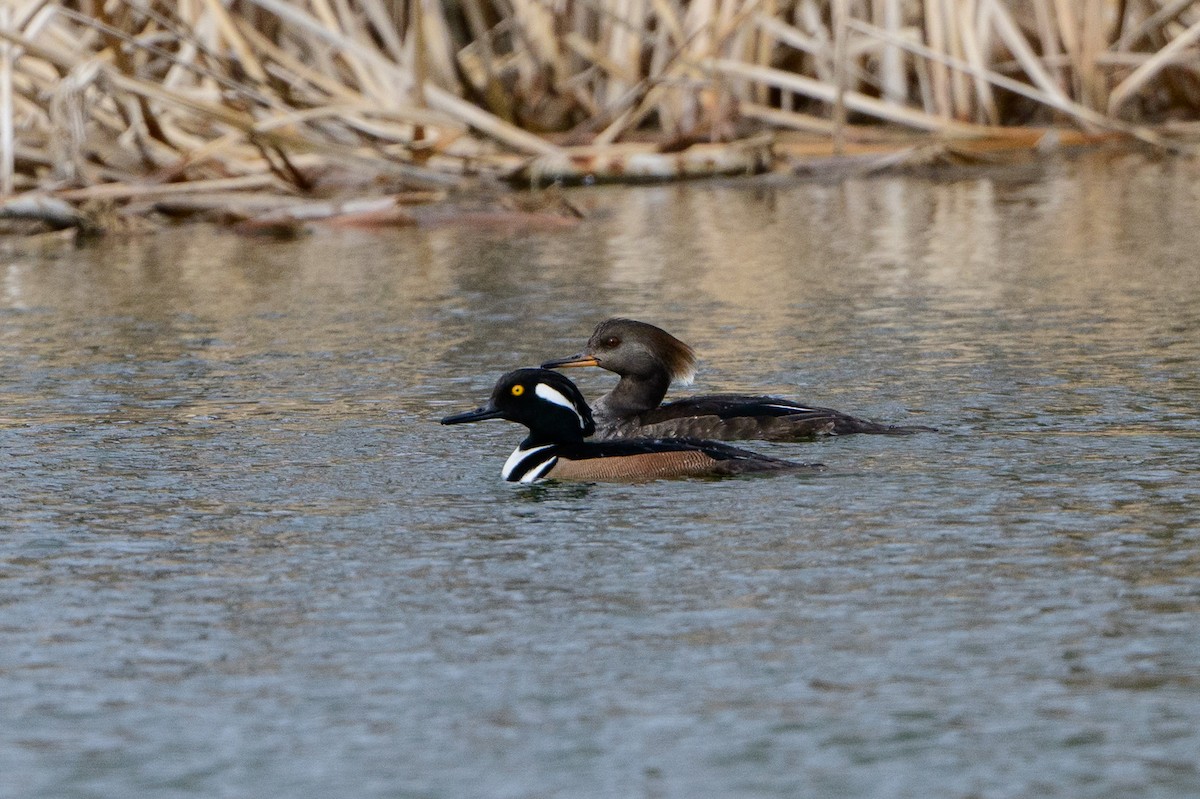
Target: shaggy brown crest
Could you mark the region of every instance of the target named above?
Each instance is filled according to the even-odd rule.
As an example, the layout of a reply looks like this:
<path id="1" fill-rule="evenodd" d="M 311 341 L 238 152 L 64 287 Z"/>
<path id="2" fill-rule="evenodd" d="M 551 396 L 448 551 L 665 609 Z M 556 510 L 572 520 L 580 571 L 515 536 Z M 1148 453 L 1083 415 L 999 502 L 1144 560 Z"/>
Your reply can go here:
<path id="1" fill-rule="evenodd" d="M 672 382 L 691 384 L 695 376 L 697 357 L 692 347 L 657 326 L 625 318 L 611 318 L 600 323 L 587 342 L 586 352 L 599 356 L 606 352 L 613 352 L 622 347 L 639 349 L 639 355 L 646 355 L 660 362 L 665 367 Z"/>

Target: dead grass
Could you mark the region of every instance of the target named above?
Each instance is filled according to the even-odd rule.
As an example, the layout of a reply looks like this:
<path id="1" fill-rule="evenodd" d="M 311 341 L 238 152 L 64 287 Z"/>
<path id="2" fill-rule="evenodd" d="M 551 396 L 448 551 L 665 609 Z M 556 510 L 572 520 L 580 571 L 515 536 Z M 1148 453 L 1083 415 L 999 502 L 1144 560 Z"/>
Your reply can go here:
<path id="1" fill-rule="evenodd" d="M 1036 141 L 1042 129 L 1127 139 L 1190 152 L 1200 98 L 1200 3 L 1163 0 L 462 0 L 456 4 L 417 0 L 5 0 L 0 6 L 0 193 L 54 192 L 74 202 L 94 191 L 121 205 L 168 193 L 223 196 L 232 191 L 313 197 L 410 192 L 439 196 L 474 175 L 531 180 L 686 176 L 759 170 L 785 163 L 772 148 L 772 133 L 795 130 L 828 142 L 832 154 L 873 138 L 882 125 L 907 129 L 959 149 L 1021 129 L 1014 142 Z"/>

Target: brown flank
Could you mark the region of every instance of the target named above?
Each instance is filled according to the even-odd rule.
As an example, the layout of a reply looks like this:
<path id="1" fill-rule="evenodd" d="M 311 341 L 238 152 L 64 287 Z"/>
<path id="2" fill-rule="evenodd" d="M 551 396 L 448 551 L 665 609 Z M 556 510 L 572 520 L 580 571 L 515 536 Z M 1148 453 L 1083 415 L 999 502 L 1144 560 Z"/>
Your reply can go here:
<path id="1" fill-rule="evenodd" d="M 702 452 L 694 450 L 677 451 L 574 460 L 561 458 L 545 477 L 552 479 L 609 481 L 627 481 L 650 480 L 663 478 L 714 474 L 714 465 L 717 461 Z"/>

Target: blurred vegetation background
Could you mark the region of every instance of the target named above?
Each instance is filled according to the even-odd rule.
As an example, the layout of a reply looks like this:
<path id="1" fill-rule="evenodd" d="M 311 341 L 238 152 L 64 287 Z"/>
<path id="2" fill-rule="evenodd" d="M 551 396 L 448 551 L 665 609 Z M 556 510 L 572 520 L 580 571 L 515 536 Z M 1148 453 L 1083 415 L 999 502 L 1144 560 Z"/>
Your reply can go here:
<path id="1" fill-rule="evenodd" d="M 476 175 L 533 180 L 680 176 L 777 168 L 781 154 L 852 152 L 857 145 L 895 141 L 896 131 L 912 131 L 928 142 L 1008 141 L 1021 148 L 1043 140 L 1047 127 L 1069 136 L 1127 138 L 1170 150 L 1192 151 L 1200 133 L 1200 2 L 1173 0 L 429 0 L 5 0 L 0 6 L 0 190 L 5 195 L 52 190 L 67 202 L 104 196 L 115 201 L 171 191 L 294 193 L 440 192 Z"/>

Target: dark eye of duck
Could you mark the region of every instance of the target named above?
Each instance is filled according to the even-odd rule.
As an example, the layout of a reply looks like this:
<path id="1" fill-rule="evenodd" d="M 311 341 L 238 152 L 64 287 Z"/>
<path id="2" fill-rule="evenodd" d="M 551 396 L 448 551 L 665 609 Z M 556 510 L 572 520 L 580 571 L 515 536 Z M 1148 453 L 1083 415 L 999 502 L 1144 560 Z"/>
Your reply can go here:
<path id="1" fill-rule="evenodd" d="M 606 348 L 615 348 L 619 346 L 621 342 L 620 338 L 616 336 L 609 336 L 602 341 L 602 345 Z"/>

